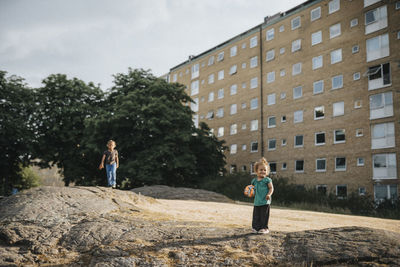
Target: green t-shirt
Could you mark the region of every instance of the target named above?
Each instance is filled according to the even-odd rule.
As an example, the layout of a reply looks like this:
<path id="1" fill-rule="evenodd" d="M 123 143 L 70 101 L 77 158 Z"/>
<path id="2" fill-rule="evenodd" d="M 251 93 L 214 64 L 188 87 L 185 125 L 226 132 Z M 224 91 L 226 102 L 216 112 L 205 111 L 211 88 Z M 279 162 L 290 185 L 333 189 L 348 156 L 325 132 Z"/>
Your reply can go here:
<path id="1" fill-rule="evenodd" d="M 251 183 L 251 184 L 255 186 L 255 191 L 254 206 L 261 206 L 269 204 L 271 204 L 271 200 L 270 198 L 267 202 L 266 197 L 266 196 L 269 192 L 268 183 L 272 183 L 272 179 L 268 178 L 270 177 L 266 177 L 259 181 L 258 182 L 257 178 L 254 178 Z"/>

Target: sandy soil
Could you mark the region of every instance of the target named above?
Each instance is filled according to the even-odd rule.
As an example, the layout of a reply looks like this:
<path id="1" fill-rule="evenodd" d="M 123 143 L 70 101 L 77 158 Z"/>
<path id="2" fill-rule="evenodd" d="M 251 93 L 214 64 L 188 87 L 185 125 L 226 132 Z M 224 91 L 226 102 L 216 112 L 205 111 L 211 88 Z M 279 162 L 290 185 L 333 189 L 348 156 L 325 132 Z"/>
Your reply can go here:
<path id="1" fill-rule="evenodd" d="M 138 206 L 143 210 L 142 214 L 158 220 L 191 221 L 207 223 L 215 226 L 224 227 L 250 227 L 253 206 L 244 204 L 235 204 L 186 200 L 170 200 L 158 199 L 155 201 L 139 201 Z M 269 224 L 270 230 L 275 231 L 290 232 L 348 226 L 354 226 L 374 228 L 392 231 L 400 233 L 400 220 L 383 219 L 360 216 L 355 216 L 326 213 L 307 211 L 280 209 L 272 206 Z"/>

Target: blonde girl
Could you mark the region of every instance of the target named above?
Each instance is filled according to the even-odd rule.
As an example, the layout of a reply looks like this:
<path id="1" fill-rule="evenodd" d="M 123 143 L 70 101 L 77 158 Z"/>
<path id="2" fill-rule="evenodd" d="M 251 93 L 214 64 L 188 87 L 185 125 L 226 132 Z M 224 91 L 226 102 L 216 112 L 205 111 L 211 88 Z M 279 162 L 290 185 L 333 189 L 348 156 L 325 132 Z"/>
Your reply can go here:
<path id="1" fill-rule="evenodd" d="M 257 177 L 253 179 L 251 183 L 255 188 L 254 207 L 253 212 L 252 227 L 253 232 L 258 233 L 265 234 L 269 233 L 268 221 L 269 221 L 271 198 L 274 190 L 273 188 L 272 179 L 268 177 L 270 171 L 270 167 L 268 163 L 265 158 L 261 158 L 260 161 L 255 163 L 254 168 Z"/>
<path id="2" fill-rule="evenodd" d="M 106 163 L 105 168 L 106 166 L 106 170 L 108 185 L 109 187 L 116 188 L 116 171 L 119 166 L 118 151 L 115 149 L 116 145 L 115 141 L 111 140 L 110 139 L 107 143 L 107 150 L 103 152 L 103 154 L 99 168 L 99 169 L 103 169 L 104 167 L 104 162 Z"/>

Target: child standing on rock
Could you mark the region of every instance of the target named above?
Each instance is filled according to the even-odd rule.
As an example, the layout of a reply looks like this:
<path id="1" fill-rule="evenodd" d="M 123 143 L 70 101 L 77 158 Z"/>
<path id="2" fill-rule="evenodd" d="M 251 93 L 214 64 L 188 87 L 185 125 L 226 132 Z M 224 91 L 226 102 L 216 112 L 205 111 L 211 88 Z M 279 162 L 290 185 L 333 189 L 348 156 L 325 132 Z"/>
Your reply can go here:
<path id="1" fill-rule="evenodd" d="M 99 168 L 100 170 L 104 168 L 104 160 L 106 164 L 106 170 L 108 185 L 109 186 L 113 188 L 116 188 L 116 171 L 119 166 L 118 151 L 115 149 L 116 145 L 115 141 L 111 140 L 107 141 L 107 146 L 108 150 L 104 151 L 103 154 Z"/>
<path id="2" fill-rule="evenodd" d="M 265 234 L 269 233 L 268 223 L 269 219 L 270 212 L 271 196 L 274 192 L 272 181 L 268 176 L 270 172 L 270 168 L 268 163 L 265 158 L 261 158 L 261 160 L 255 163 L 254 167 L 257 177 L 253 179 L 251 183 L 255 188 L 254 208 L 253 210 L 252 229 L 254 233 L 258 233 Z"/>

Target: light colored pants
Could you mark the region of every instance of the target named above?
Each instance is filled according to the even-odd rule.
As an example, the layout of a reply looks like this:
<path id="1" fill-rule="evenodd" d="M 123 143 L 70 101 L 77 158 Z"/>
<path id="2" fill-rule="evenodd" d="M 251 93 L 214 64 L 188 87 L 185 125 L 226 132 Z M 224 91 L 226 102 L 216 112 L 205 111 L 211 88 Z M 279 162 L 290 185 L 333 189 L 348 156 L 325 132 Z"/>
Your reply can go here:
<path id="1" fill-rule="evenodd" d="M 112 163 L 114 164 L 106 164 L 106 172 L 107 176 L 108 186 L 116 186 L 116 163 Z"/>

